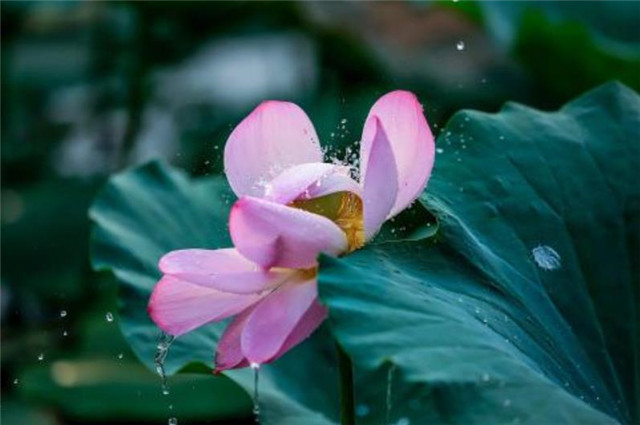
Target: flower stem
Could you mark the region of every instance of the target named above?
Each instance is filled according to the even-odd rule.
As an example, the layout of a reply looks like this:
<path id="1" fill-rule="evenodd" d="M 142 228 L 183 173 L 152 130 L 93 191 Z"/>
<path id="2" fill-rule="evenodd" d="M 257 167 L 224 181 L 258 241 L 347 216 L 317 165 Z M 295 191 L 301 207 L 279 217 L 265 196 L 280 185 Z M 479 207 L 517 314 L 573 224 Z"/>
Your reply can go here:
<path id="1" fill-rule="evenodd" d="M 355 425 L 355 410 L 353 376 L 353 369 L 351 360 L 338 343 L 336 343 L 336 347 L 339 365 L 340 379 L 339 385 L 340 391 L 340 420 L 341 425 Z"/>

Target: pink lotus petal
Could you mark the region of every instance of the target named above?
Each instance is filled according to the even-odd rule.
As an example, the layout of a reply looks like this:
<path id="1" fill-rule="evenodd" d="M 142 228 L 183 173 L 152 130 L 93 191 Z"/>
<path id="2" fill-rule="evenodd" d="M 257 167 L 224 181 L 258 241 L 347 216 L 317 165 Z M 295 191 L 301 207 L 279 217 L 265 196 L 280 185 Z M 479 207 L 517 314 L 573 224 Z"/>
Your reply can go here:
<path id="1" fill-rule="evenodd" d="M 292 348 L 300 343 L 310 336 L 321 324 L 325 320 L 328 315 L 328 311 L 326 307 L 321 304 L 317 297 L 302 318 L 298 323 L 274 358 L 272 360 L 277 359 Z"/>
<path id="2" fill-rule="evenodd" d="M 236 316 L 227 327 L 218 343 L 215 354 L 215 368 L 214 373 L 218 373 L 224 370 L 248 366 L 250 364 L 242 352 L 241 345 L 241 336 L 245 325 L 256 305 L 254 305 Z"/>
<path id="3" fill-rule="evenodd" d="M 276 286 L 284 280 L 292 272 L 280 270 L 265 270 L 243 257 L 235 248 L 213 250 L 189 249 L 173 251 L 163 256 L 159 263 L 160 270 L 166 275 L 171 275 L 181 280 L 226 292 L 241 294 L 248 294 L 263 291 Z"/>
<path id="4" fill-rule="evenodd" d="M 183 334 L 210 322 L 218 321 L 239 313 L 261 299 L 263 295 L 241 295 L 222 292 L 184 281 L 172 276 L 163 276 L 154 289 L 148 305 L 148 312 L 153 321 L 164 331 L 175 336 Z"/>
<path id="5" fill-rule="evenodd" d="M 245 325 L 241 338 L 242 352 L 249 362 L 261 364 L 271 361 L 280 353 L 288 338 L 296 328 L 317 297 L 317 286 L 315 278 L 305 281 L 300 280 L 288 282 L 277 289 L 256 306 Z"/>
<path id="6" fill-rule="evenodd" d="M 318 253 L 324 253 L 335 256 L 347 250 L 347 240 L 342 230 L 330 220 L 322 216 L 257 198 L 243 197 L 236 202 L 232 208 L 229 223 L 229 227 L 234 246 L 242 255 L 266 269 L 273 267 L 308 268 L 315 266 Z"/>
<path id="7" fill-rule="evenodd" d="M 325 163 L 308 163 L 294 166 L 287 169 L 273 179 L 267 186 L 264 198 L 271 201 L 282 204 L 287 204 L 300 199 L 310 199 L 342 191 L 349 191 L 359 194 L 360 190 L 358 183 L 350 178 L 348 167 Z"/>
<path id="8" fill-rule="evenodd" d="M 363 204 L 365 240 L 370 240 L 380 228 L 388 216 L 396 200 L 398 190 L 396 164 L 393 151 L 384 129 L 377 117 L 373 117 L 373 121 L 376 132 L 370 144 L 370 151 L 365 169 L 367 173 L 363 176 L 364 190 Z"/>
<path id="9" fill-rule="evenodd" d="M 397 198 L 391 212 L 391 216 L 395 215 L 405 208 L 418 197 L 426 185 L 433 166 L 435 150 L 434 139 L 423 112 L 422 107 L 415 95 L 407 91 L 393 91 L 383 96 L 375 103 L 371 109 L 363 130 L 360 158 L 361 170 L 361 176 L 365 175 L 372 144 L 376 133 L 374 121 L 375 115 L 379 118 L 391 144 L 395 159 L 398 176 L 398 191 Z"/>
<path id="10" fill-rule="evenodd" d="M 323 156 L 314 127 L 302 109 L 293 103 L 278 101 L 267 101 L 262 103 L 233 130 L 225 146 L 224 157 L 225 170 L 230 184 L 237 196 L 262 196 L 264 192 L 264 184 L 286 169 L 294 165 L 311 162 L 322 162 Z"/>

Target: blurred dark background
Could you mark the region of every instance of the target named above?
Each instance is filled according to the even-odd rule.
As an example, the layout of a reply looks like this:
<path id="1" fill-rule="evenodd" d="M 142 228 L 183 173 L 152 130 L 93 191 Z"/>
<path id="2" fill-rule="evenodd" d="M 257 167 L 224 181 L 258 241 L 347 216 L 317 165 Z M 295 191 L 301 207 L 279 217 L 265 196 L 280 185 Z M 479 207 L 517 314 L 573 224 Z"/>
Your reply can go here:
<path id="1" fill-rule="evenodd" d="M 181 423 L 252 423 L 250 399 L 229 380 L 187 375 L 172 380 L 171 398 L 161 395 L 159 378 L 139 364 L 118 331 L 117 287 L 109 276 L 92 273 L 89 263 L 89 224 L 86 211 L 96 193 L 110 174 L 158 157 L 196 176 L 222 172 L 222 148 L 232 127 L 264 98 L 294 100 L 308 112 L 324 144 L 333 146 L 331 155 L 343 156 L 347 145 L 359 139 L 362 124 L 373 101 L 387 91 L 402 88 L 414 91 L 423 102 L 432 129 L 437 134 L 452 113 L 464 107 L 496 112 L 505 101 L 518 101 L 541 109 L 554 109 L 588 89 L 614 78 L 637 90 L 640 84 L 640 2 L 473 2 L 469 1 L 395 2 L 160 2 L 4 1 L 1 6 L 2 49 L 1 208 L 2 275 L 0 288 L 2 424 L 50 424 L 165 423 L 174 415 Z"/>

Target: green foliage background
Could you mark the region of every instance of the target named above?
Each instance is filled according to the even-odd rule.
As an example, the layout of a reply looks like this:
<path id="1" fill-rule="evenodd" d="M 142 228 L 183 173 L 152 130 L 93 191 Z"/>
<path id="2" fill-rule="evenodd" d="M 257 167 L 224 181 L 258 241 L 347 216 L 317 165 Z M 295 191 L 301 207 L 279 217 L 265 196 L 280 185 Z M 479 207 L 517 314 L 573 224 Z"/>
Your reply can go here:
<path id="1" fill-rule="evenodd" d="M 202 98 L 190 91 L 158 95 L 180 77 L 192 59 L 231 40 L 236 42 L 238 57 L 255 57 L 255 40 L 285 40 L 284 45 L 302 49 L 261 58 L 268 66 L 301 67 L 286 87 L 268 82 L 265 96 L 295 100 L 309 113 L 324 144 L 332 146 L 331 154 L 343 156 L 346 147 L 359 138 L 362 122 L 371 103 L 384 91 L 404 87 L 419 94 L 442 150 L 424 205 L 438 216 L 441 227 L 435 240 L 446 245 L 456 228 L 447 210 L 466 205 L 481 211 L 455 211 L 462 223 L 488 213 L 472 236 L 507 238 L 511 224 L 492 219 L 490 204 L 509 201 L 511 168 L 499 168 L 499 181 L 489 180 L 486 191 L 471 169 L 477 158 L 501 159 L 500 140 L 489 139 L 491 150 L 478 147 L 489 129 L 475 128 L 474 140 L 460 145 L 465 115 L 450 116 L 462 108 L 496 113 L 507 100 L 551 111 L 595 86 L 615 78 L 636 91 L 640 88 L 638 28 L 640 8 L 636 2 L 515 2 L 458 2 L 297 3 L 69 2 L 6 2 L 2 14 L 2 281 L 2 420 L 6 423 L 157 423 L 175 415 L 181 423 L 250 422 L 250 398 L 229 379 L 188 374 L 172 379 L 171 401 L 161 395 L 158 378 L 139 361 L 150 362 L 157 335 L 132 329 L 131 322 L 148 320 L 139 307 L 145 303 L 144 293 L 119 291 L 111 273 L 94 273 L 89 262 L 89 206 L 110 175 L 147 160 L 136 153 L 150 139 L 153 156 L 173 166 L 151 165 L 134 173 L 140 186 L 135 196 L 119 200 L 131 202 L 128 218 L 133 221 L 135 201 L 162 199 L 172 203 L 169 187 L 202 200 L 203 211 L 185 211 L 178 221 L 191 230 L 192 220 L 224 215 L 219 203 L 231 202 L 224 182 L 214 177 L 222 171 L 221 149 L 232 127 L 255 106 L 256 99 L 243 98 L 232 105 L 212 96 Z M 630 238 L 626 254 L 610 244 L 638 228 L 629 211 L 637 201 L 619 207 L 621 195 L 606 195 L 607 189 L 630 179 L 638 151 L 621 152 L 596 163 L 596 172 L 582 150 L 540 152 L 517 148 L 512 165 L 538 163 L 540 171 L 557 166 L 570 174 L 559 181 L 525 181 L 541 197 L 561 187 L 562 203 L 551 207 L 572 223 L 577 219 L 563 211 L 579 211 L 590 193 L 582 193 L 586 185 L 564 186 L 564 178 L 590 182 L 595 206 L 616 205 L 617 211 L 585 212 L 585 219 L 569 235 L 584 238 L 573 255 L 580 260 L 580 280 L 588 289 L 581 302 L 602 295 L 597 285 L 628 269 L 628 278 L 638 275 L 637 246 Z M 621 374 L 633 357 L 626 348 L 635 346 L 620 335 L 628 333 L 628 298 L 614 309 L 593 303 L 592 314 L 577 329 L 588 334 L 595 323 L 612 323 L 612 331 L 595 332 L 594 346 L 610 349 L 612 366 L 592 366 L 603 378 L 592 383 L 605 388 L 600 396 L 578 384 L 569 393 L 579 398 L 583 391 L 588 405 L 624 423 L 637 408 L 627 380 L 637 381 L 637 375 Z M 366 353 L 361 372 L 361 402 L 371 407 L 370 418 L 380 418 L 380 383 L 385 381 L 390 362 L 394 360 L 399 398 L 405 382 L 414 382 L 419 401 L 439 391 L 441 418 L 465 423 L 467 411 L 452 408 L 463 402 L 446 387 L 433 387 L 429 373 L 417 381 L 405 372 L 419 366 L 399 363 L 392 348 L 383 345 Z M 310 383 L 318 378 L 287 360 L 265 373 L 265 405 L 276 411 L 327 412 L 336 404 L 332 391 L 335 375 L 328 371 L 314 391 L 298 392 L 293 374 Z M 138 284 L 146 288 L 155 279 L 154 256 L 183 243 L 223 245 L 228 241 L 224 227 L 172 242 L 170 231 L 177 217 L 167 215 L 170 226 L 157 226 L 152 235 L 162 242 L 135 264 L 137 276 L 115 275 L 120 280 L 144 279 Z M 381 247 L 326 266 L 326 301 L 344 307 L 331 309 L 351 354 L 358 356 L 358 345 L 347 344 L 353 330 L 345 322 L 352 293 L 334 290 L 331 275 L 346 268 L 357 281 L 359 256 L 378 260 Z M 433 235 L 436 223 L 424 210 L 414 209 L 385 230 L 379 241 Z M 505 131 L 506 144 L 525 140 L 546 122 L 538 113 L 509 108 L 499 115 L 525 127 Z M 612 88 L 584 110 L 602 108 L 615 122 L 633 102 L 627 89 Z M 183 365 L 180 353 L 198 345 L 194 360 L 210 361 L 213 341 L 195 336 L 176 343 L 169 362 L 174 371 Z M 313 352 L 326 349 L 320 337 L 291 353 L 299 361 L 314 361 Z M 469 250 L 465 268 L 474 280 L 479 272 L 472 241 L 456 236 Z M 561 140 L 574 135 L 580 126 L 568 119 L 553 124 Z M 628 267 L 601 274 L 593 264 L 614 263 L 628 257 Z M 541 206 L 517 212 L 521 222 L 549 212 Z M 130 226 L 119 230 L 125 240 L 150 233 Z M 448 183 L 461 186 L 462 191 L 442 203 L 442 194 Z M 637 147 L 638 133 L 631 123 L 625 146 Z M 103 196 L 114 196 L 125 175 L 114 179 Z M 482 277 L 499 285 L 509 282 L 481 268 Z M 619 138 L 617 126 L 610 126 L 601 142 Z M 509 412 L 520 410 L 516 396 L 509 396 Z M 132 349 L 124 337 L 145 336 Z M 148 191 L 149 181 L 162 182 L 158 193 Z M 158 140 L 170 134 L 171 149 L 163 148 Z M 192 185 L 190 177 L 208 177 L 207 183 Z M 559 237 L 566 229 L 537 229 Z M 489 119 L 474 113 L 466 116 L 475 123 Z M 240 374 L 232 378 L 246 387 L 249 378 Z M 612 390 L 614 377 L 621 379 L 619 394 Z M 483 395 L 493 386 L 474 385 Z M 324 360 L 330 368 L 333 353 L 329 349 Z M 454 48 L 459 39 L 466 43 L 463 52 Z M 619 398 L 627 404 L 624 408 L 610 405 Z M 570 376 L 583 381 L 588 370 Z M 117 317 L 113 323 L 104 319 L 108 311 Z M 550 382 L 562 384 L 562 378 L 551 374 Z M 625 298 L 615 291 L 608 302 Z M 499 393 L 496 403 L 504 403 L 506 395 Z M 445 254 L 432 261 L 451 261 Z M 175 76 L 173 80 L 162 80 L 163 73 Z M 621 211 L 627 228 L 620 230 Z M 602 175 L 615 176 L 615 182 L 606 181 Z M 100 212 L 112 218 L 116 210 Z M 158 125 L 170 122 L 172 131 Z M 588 127 L 599 135 L 604 129 Z M 504 208 L 493 205 L 503 217 Z M 363 299 L 375 306 L 376 299 Z"/>

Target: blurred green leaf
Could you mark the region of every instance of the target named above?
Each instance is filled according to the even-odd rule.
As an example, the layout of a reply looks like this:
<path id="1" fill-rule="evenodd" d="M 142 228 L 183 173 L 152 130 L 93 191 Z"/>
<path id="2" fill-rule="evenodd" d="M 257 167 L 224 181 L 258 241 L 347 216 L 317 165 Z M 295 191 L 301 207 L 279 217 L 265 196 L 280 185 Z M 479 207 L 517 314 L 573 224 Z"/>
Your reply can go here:
<path id="1" fill-rule="evenodd" d="M 370 370 L 391 369 L 391 418 L 417 424 L 476 424 L 499 423 L 542 424 L 598 424 L 635 423 L 638 419 L 639 384 L 638 323 L 640 284 L 640 187 L 637 183 L 640 154 L 637 138 L 640 125 L 640 99 L 635 92 L 615 83 L 590 92 L 554 113 L 545 113 L 510 103 L 496 115 L 468 111 L 455 114 L 437 144 L 444 152 L 438 156 L 432 179 L 420 201 L 439 218 L 437 238 L 369 246 L 343 259 L 323 258 L 319 276 L 321 296 L 329 306 L 332 329 L 358 366 Z M 380 394 L 360 398 L 359 403 L 379 413 Z M 379 423 L 375 415 L 369 415 L 361 423 Z"/>

